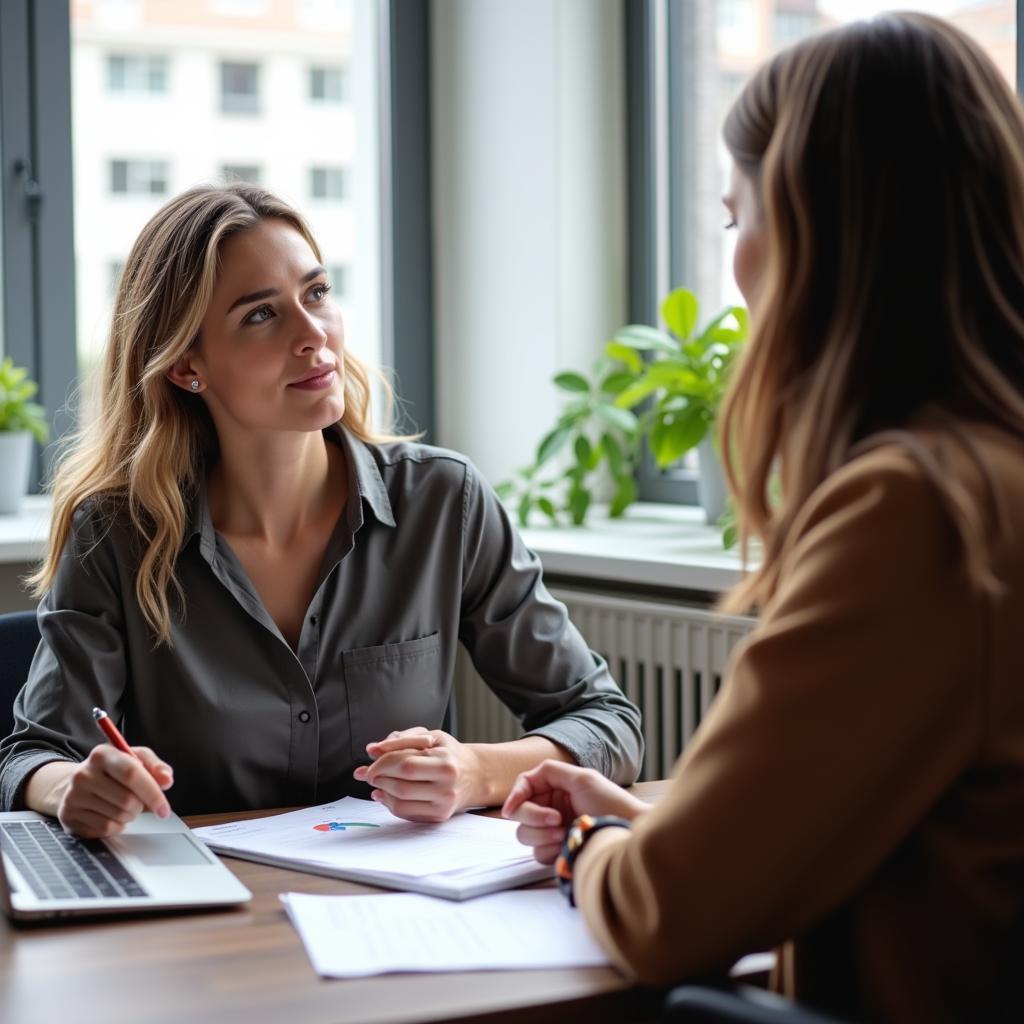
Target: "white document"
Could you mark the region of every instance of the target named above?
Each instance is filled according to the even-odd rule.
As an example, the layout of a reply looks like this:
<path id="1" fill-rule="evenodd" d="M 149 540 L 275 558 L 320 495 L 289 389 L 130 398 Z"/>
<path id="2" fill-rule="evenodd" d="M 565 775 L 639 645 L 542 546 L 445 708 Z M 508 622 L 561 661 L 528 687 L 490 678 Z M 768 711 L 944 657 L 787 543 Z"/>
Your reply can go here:
<path id="1" fill-rule="evenodd" d="M 413 823 L 397 817 L 376 802 L 347 797 L 327 804 L 264 818 L 196 828 L 193 832 L 218 853 L 382 886 L 460 899 L 550 877 L 552 868 L 535 863 L 529 850 L 516 840 L 516 822 L 462 813 L 442 823 Z"/>
<path id="2" fill-rule="evenodd" d="M 459 904 L 414 894 L 347 896 L 325 896 L 290 893 L 280 896 L 318 974 L 328 977 L 350 978 L 399 971 L 424 972 L 581 967 L 608 965 L 609 959 L 586 929 L 582 918 L 555 888 L 497 893 Z"/>

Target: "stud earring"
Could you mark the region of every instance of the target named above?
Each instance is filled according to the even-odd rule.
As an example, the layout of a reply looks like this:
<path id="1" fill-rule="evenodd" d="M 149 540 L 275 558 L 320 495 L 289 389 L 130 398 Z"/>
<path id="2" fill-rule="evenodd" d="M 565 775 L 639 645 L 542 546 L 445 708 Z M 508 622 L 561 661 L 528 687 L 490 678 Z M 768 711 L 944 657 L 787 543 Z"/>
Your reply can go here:
<path id="1" fill-rule="evenodd" d="M 198 392 L 201 383 L 197 380 L 192 380 L 191 385 L 191 389 L 193 393 Z"/>

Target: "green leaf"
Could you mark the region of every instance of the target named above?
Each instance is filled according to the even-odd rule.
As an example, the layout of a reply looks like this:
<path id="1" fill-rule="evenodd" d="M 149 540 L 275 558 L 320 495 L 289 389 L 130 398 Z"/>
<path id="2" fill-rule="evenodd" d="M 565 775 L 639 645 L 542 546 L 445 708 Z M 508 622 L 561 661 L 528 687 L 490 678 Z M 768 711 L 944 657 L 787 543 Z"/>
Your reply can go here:
<path id="1" fill-rule="evenodd" d="M 504 481 L 495 486 L 495 492 L 501 501 L 506 501 L 515 493 L 515 485 L 513 481 Z"/>
<path id="2" fill-rule="evenodd" d="M 559 425 L 547 434 L 542 440 L 537 449 L 536 464 L 539 467 L 551 459 L 562 449 L 572 433 L 570 425 Z"/>
<path id="3" fill-rule="evenodd" d="M 636 380 L 636 374 L 629 372 L 624 372 L 620 371 L 611 373 L 600 382 L 600 390 L 605 393 L 614 394 L 619 394 Z"/>
<path id="4" fill-rule="evenodd" d="M 524 528 L 528 526 L 529 514 L 534 500 L 530 494 L 527 494 L 522 497 L 518 506 L 517 513 L 520 526 Z"/>
<path id="5" fill-rule="evenodd" d="M 537 499 L 537 505 L 544 514 L 554 523 L 558 523 L 557 511 L 552 501 L 548 498 L 542 496 Z"/>
<path id="6" fill-rule="evenodd" d="M 589 491 L 581 487 L 574 487 L 570 492 L 568 498 L 568 506 L 574 525 L 583 525 L 591 502 L 591 495 Z"/>
<path id="7" fill-rule="evenodd" d="M 637 488 L 635 480 L 632 475 L 617 477 L 617 490 L 609 509 L 609 517 L 614 518 L 621 517 L 627 507 L 637 499 Z"/>
<path id="8" fill-rule="evenodd" d="M 735 523 L 723 529 L 722 537 L 723 549 L 728 550 L 736 546 L 738 541 L 739 533 L 738 527 Z"/>
<path id="9" fill-rule="evenodd" d="M 700 443 L 708 430 L 708 422 L 704 410 L 698 406 L 692 406 L 681 412 L 667 415 L 657 422 L 651 432 L 651 446 L 659 467 L 664 468 L 674 463 L 685 453 Z"/>
<path id="10" fill-rule="evenodd" d="M 588 470 L 592 467 L 590 465 L 592 454 L 592 447 L 587 437 L 581 434 L 576 439 L 574 443 L 574 452 L 576 459 L 578 465 Z"/>
<path id="11" fill-rule="evenodd" d="M 590 386 L 586 379 L 580 374 L 573 372 L 563 372 L 556 375 L 553 379 L 555 385 L 565 391 L 573 392 L 588 393 L 590 390 Z"/>
<path id="12" fill-rule="evenodd" d="M 609 425 L 628 434 L 632 434 L 637 429 L 637 419 L 635 415 L 627 410 L 607 403 L 598 403 L 595 408 L 596 413 Z"/>
<path id="13" fill-rule="evenodd" d="M 664 332 L 646 325 L 633 324 L 625 326 L 615 333 L 613 340 L 618 343 L 639 351 L 660 351 L 673 354 L 678 354 L 679 348 L 672 338 Z"/>
<path id="14" fill-rule="evenodd" d="M 644 377 L 628 387 L 617 395 L 614 404 L 621 409 L 626 409 L 634 407 L 651 395 L 658 387 L 657 383 L 649 379 L 649 377 Z"/>
<path id="15" fill-rule="evenodd" d="M 671 359 L 666 359 L 649 364 L 646 379 L 658 387 L 668 388 L 675 392 L 696 397 L 706 397 L 709 391 L 707 382 L 684 361 Z"/>
<path id="16" fill-rule="evenodd" d="M 663 319 L 673 333 L 682 341 L 688 340 L 696 325 L 698 314 L 698 302 L 693 292 L 684 288 L 677 288 L 670 293 L 662 303 L 661 314 Z"/>
<path id="17" fill-rule="evenodd" d="M 606 344 L 605 349 L 606 354 L 614 359 L 626 364 L 630 371 L 637 375 L 643 368 L 643 360 L 636 350 L 626 345 L 611 341 Z"/>
<path id="18" fill-rule="evenodd" d="M 616 438 L 611 434 L 606 432 L 602 435 L 601 442 L 601 447 L 604 452 L 609 464 L 609 466 L 614 476 L 619 476 L 623 471 L 625 459 L 620 446 Z"/>

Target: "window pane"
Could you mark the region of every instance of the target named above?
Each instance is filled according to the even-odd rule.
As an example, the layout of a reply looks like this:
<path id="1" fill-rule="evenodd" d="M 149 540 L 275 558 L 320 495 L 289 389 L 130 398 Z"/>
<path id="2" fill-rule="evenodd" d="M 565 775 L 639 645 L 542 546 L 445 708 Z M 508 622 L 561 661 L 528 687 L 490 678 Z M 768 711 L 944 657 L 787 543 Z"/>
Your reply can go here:
<path id="1" fill-rule="evenodd" d="M 670 123 L 688 125 L 679 150 L 684 154 L 670 187 L 686 194 L 676 207 L 684 211 L 685 224 L 676 237 L 685 251 L 672 253 L 674 284 L 684 284 L 697 291 L 706 314 L 726 303 L 743 302 L 733 280 L 731 265 L 736 233 L 723 231 L 724 219 L 720 202 L 727 180 L 729 161 L 720 133 L 725 114 L 750 74 L 773 53 L 811 33 L 894 8 L 923 10 L 947 18 L 980 41 L 1013 86 L 1016 80 L 1016 3 L 1012 0 L 937 0 L 894 4 L 885 0 L 700 0 L 704 13 L 681 25 L 679 31 L 696 32 L 697 38 L 685 47 L 681 38 L 670 40 L 668 52 L 694 54 L 689 96 L 697 95 L 710 117 L 688 109 L 689 117 L 670 116 Z"/>
<path id="2" fill-rule="evenodd" d="M 744 304 L 731 272 L 736 233 L 723 230 L 726 218 L 720 199 L 726 189 L 730 162 L 720 132 L 726 112 L 753 71 L 776 51 L 814 32 L 895 8 L 924 10 L 947 18 L 979 40 L 1011 84 L 1016 85 L 1016 3 L 1012 0 L 935 0 L 894 4 L 889 0 L 686 0 L 676 21 L 655 23 L 663 33 L 658 50 L 668 55 L 675 81 L 667 100 L 667 131 L 672 137 L 667 209 L 658 209 L 653 217 L 671 226 L 669 244 L 660 248 L 657 277 L 668 287 L 683 285 L 697 292 L 703 320 L 727 304 Z M 655 473 L 660 479 L 685 480 L 697 467 L 696 452 L 690 452 L 678 467 Z"/>
<path id="3" fill-rule="evenodd" d="M 244 165 L 228 164 L 221 167 L 220 177 L 225 183 L 238 182 L 243 182 L 251 184 L 259 184 L 261 180 L 261 173 L 258 165 Z"/>
<path id="4" fill-rule="evenodd" d="M 221 112 L 259 113 L 259 80 L 260 68 L 258 64 L 248 63 L 222 62 L 221 67 Z"/>
<path id="5" fill-rule="evenodd" d="M 311 67 L 310 72 L 310 99 L 317 102 L 329 104 L 342 102 L 344 87 L 344 70 L 339 67 Z"/>
<path id="6" fill-rule="evenodd" d="M 312 167 L 311 172 L 311 186 L 310 190 L 311 198 L 319 199 L 342 200 L 345 196 L 345 169 L 340 167 Z"/>
<path id="7" fill-rule="evenodd" d="M 286 4 L 259 0 L 204 0 L 198 3 L 170 4 L 163 0 L 71 0 L 75 216 L 79 366 L 86 372 L 95 365 L 108 332 L 112 292 L 130 247 L 144 223 L 167 198 L 199 182 L 247 181 L 265 186 L 299 209 L 311 223 L 346 323 L 346 344 L 357 354 L 375 363 L 380 362 L 378 154 L 376 0 L 295 0 Z"/>

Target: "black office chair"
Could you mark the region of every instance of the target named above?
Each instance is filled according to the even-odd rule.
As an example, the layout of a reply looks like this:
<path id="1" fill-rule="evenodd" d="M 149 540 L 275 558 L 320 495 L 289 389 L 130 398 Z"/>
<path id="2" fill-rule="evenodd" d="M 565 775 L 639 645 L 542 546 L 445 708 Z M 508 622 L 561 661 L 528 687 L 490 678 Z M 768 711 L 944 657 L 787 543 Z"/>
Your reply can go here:
<path id="1" fill-rule="evenodd" d="M 671 1024 L 841 1024 L 836 1019 L 798 1005 L 780 995 L 747 985 L 738 985 L 728 988 L 718 988 L 700 985 L 684 985 L 672 990 L 667 995 L 660 1020 Z"/>
<path id="2" fill-rule="evenodd" d="M 29 669 L 40 639 L 35 611 L 0 614 L 0 735 L 9 735 L 13 726 L 13 703 L 27 677 Z"/>

